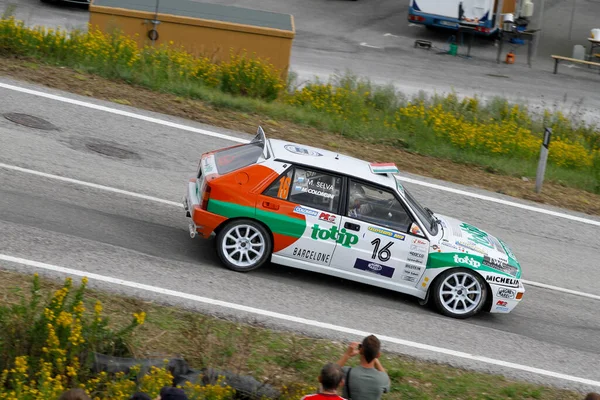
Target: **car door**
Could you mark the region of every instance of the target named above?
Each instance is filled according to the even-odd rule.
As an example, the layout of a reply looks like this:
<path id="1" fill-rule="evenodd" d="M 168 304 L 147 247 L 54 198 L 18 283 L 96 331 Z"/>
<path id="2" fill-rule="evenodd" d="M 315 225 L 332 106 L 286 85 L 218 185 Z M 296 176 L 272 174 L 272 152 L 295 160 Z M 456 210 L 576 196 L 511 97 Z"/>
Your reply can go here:
<path id="1" fill-rule="evenodd" d="M 343 179 L 339 176 L 326 172 L 300 166 L 292 166 L 277 179 L 260 195 L 256 206 L 258 218 L 264 221 L 270 227 L 274 237 L 274 244 L 273 255 L 319 265 L 329 266 L 337 243 L 345 239 L 340 233 L 340 196 L 342 188 Z"/>
<path id="2" fill-rule="evenodd" d="M 332 266 L 342 269 L 351 274 L 358 274 L 371 281 L 380 281 L 386 284 L 415 287 L 425 270 L 428 256 L 429 243 L 425 237 L 409 233 L 414 221 L 407 209 L 391 189 L 383 188 L 372 184 L 349 179 L 347 201 L 343 208 L 345 214 L 341 219 L 341 232 L 350 238 L 347 245 L 339 244 L 333 257 Z"/>

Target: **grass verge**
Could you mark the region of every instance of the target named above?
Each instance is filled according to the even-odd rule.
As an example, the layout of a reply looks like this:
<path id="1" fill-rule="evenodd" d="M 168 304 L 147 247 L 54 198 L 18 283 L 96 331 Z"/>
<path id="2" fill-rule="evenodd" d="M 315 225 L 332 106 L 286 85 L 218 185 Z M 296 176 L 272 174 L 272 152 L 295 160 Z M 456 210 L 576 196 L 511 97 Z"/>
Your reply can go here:
<path id="1" fill-rule="evenodd" d="M 134 357 L 158 357 L 183 356 L 194 368 L 211 367 L 254 376 L 258 380 L 286 390 L 289 399 L 297 399 L 303 394 L 316 389 L 316 377 L 321 366 L 327 361 L 336 361 L 345 348 L 344 344 L 300 335 L 289 332 L 270 330 L 260 326 L 239 323 L 141 300 L 88 289 L 84 301 L 86 308 L 92 310 L 98 300 L 104 305 L 103 314 L 108 317 L 115 329 L 129 324 L 133 313 L 146 312 L 145 324 L 138 326 L 131 336 L 129 347 Z M 381 358 L 392 380 L 391 391 L 384 399 L 539 399 L 558 400 L 581 399 L 581 393 L 508 380 L 501 376 L 478 373 L 439 364 L 419 361 L 399 355 L 385 354 Z M 30 293 L 31 276 L 0 269 L 0 306 L 18 303 L 20 293 Z M 41 293 L 44 298 L 62 286 L 51 279 L 41 279 Z"/>
<path id="2" fill-rule="evenodd" d="M 109 80 L 80 70 L 48 65 L 37 60 L 8 57 L 0 57 L 0 75 L 96 98 L 181 117 L 221 127 L 254 134 L 259 123 L 263 126 L 268 136 L 305 143 L 372 160 L 396 162 L 403 171 L 484 189 L 520 198 L 600 216 L 600 195 L 568 186 L 576 173 L 549 165 L 548 171 L 561 179 L 545 183 L 541 194 L 535 194 L 534 187 L 536 163 L 507 157 L 491 159 L 482 155 L 472 154 L 467 157 L 451 146 L 439 145 L 431 148 L 439 157 L 429 156 L 416 151 L 403 149 L 401 138 L 389 138 L 377 143 L 345 137 L 307 124 L 319 125 L 320 116 L 310 110 L 291 108 L 279 103 L 266 103 L 258 100 L 228 95 L 213 89 L 197 86 L 170 90 L 178 94 L 151 91 L 143 87 L 120 81 Z"/>

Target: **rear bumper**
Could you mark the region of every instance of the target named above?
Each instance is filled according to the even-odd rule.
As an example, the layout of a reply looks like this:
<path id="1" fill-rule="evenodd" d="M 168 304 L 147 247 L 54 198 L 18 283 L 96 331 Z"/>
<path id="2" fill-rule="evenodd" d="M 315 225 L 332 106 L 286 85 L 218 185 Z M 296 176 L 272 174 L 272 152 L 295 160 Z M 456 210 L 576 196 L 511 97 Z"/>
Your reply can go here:
<path id="1" fill-rule="evenodd" d="M 196 181 L 194 180 L 188 183 L 187 191 L 182 200 L 184 211 L 188 220 L 188 226 L 191 238 L 195 238 L 196 234 L 203 238 L 209 238 L 219 225 L 224 222 L 228 218 L 203 210 L 200 206 L 200 200 L 196 188 Z"/>

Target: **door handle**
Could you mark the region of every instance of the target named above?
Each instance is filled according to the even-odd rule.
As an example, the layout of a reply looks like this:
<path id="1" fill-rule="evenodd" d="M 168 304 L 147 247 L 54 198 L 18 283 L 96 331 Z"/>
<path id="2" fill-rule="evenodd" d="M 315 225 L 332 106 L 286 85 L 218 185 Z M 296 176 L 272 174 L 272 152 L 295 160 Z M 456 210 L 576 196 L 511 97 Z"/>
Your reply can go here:
<path id="1" fill-rule="evenodd" d="M 344 227 L 350 230 L 357 231 L 361 230 L 360 229 L 360 225 L 349 222 L 345 222 Z"/>
<path id="2" fill-rule="evenodd" d="M 278 210 L 280 207 L 278 204 L 269 202 L 267 201 L 263 201 L 262 206 L 263 204 L 263 207 L 274 210 Z"/>

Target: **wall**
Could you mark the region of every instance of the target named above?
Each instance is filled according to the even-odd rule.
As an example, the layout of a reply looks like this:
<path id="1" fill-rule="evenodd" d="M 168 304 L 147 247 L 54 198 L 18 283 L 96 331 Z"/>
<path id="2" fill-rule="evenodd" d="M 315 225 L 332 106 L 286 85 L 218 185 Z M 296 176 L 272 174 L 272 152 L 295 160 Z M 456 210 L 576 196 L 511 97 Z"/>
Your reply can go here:
<path id="1" fill-rule="evenodd" d="M 161 14 L 157 15 L 160 22 L 156 28 L 159 38 L 155 41 L 155 45 L 167 44 L 172 41 L 177 45 L 183 45 L 191 54 L 208 56 L 217 61 L 228 60 L 231 49 L 237 53 L 241 53 L 245 50 L 250 54 L 255 53 L 258 57 L 269 60 L 275 67 L 281 71 L 283 79 L 287 76 L 290 60 L 292 43 L 295 32 L 261 27 Z M 125 34 L 135 38 L 140 46 L 153 44 L 147 34 L 153 27 L 154 14 L 150 13 L 114 8 L 100 7 L 90 5 L 90 23 L 93 28 L 99 27 L 103 32 L 111 32 L 117 29 L 122 30 Z"/>

